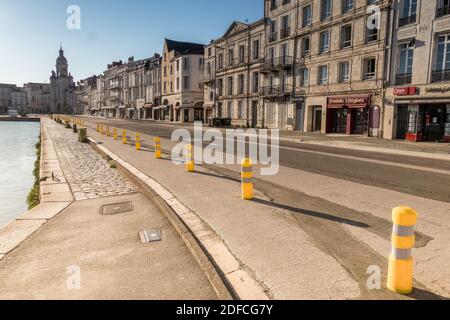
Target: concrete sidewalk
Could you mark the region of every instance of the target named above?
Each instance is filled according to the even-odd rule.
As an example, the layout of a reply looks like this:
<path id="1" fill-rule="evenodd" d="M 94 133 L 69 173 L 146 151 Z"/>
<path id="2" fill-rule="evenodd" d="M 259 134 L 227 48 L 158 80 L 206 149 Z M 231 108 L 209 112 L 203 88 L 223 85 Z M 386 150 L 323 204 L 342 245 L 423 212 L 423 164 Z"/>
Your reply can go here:
<path id="1" fill-rule="evenodd" d="M 0 299 L 189 299 L 217 299 L 218 295 L 197 259 L 191 254 L 192 248 L 188 248 L 173 225 L 154 203 L 144 195 L 87 144 L 79 144 L 75 134 L 47 118 L 42 118 L 41 204 L 0 230 Z M 141 243 L 139 232 L 150 229 L 161 229 L 162 241 L 145 244 Z M 124 203 L 131 203 L 131 209 L 121 214 L 102 215 L 101 206 Z M 72 287 L 79 282 L 80 288 Z"/>

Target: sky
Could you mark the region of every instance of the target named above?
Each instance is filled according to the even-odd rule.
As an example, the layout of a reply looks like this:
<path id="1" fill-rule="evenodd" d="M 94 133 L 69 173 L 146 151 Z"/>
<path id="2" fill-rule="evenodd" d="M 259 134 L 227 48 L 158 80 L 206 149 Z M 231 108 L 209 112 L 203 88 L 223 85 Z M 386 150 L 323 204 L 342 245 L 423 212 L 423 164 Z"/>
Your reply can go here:
<path id="1" fill-rule="evenodd" d="M 194 42 L 207 44 L 213 39 L 221 37 L 234 20 L 253 22 L 263 17 L 263 0 L 70 0 L 0 0 L 0 83 L 10 83 L 20 85 L 29 82 L 48 82 L 56 61 L 61 43 L 69 63 L 69 70 L 77 81 L 95 74 L 101 74 L 112 61 L 126 60 L 132 55 L 137 59 L 146 58 L 162 51 L 164 38 L 182 41 Z M 67 29 L 67 21 L 71 16 L 66 9 L 73 4 L 80 8 L 81 28 L 73 30 Z"/>

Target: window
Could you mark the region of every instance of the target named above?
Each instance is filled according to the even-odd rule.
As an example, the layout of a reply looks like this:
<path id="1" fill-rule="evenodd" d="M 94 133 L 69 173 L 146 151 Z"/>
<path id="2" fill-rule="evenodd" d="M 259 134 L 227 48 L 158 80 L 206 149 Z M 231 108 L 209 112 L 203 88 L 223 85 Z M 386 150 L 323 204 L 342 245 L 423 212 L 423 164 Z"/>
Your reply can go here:
<path id="1" fill-rule="evenodd" d="M 300 82 L 301 86 L 307 86 L 309 82 L 309 69 L 307 68 L 305 68 L 301 70 L 300 75 Z"/>
<path id="2" fill-rule="evenodd" d="M 321 19 L 322 21 L 327 19 L 331 17 L 332 13 L 332 0 L 322 0 L 321 5 Z"/>
<path id="3" fill-rule="evenodd" d="M 223 53 L 220 53 L 218 56 L 218 68 L 221 69 L 223 68 L 224 64 L 223 65 L 224 61 L 224 58 Z"/>
<path id="4" fill-rule="evenodd" d="M 324 66 L 319 66 L 318 73 L 318 83 L 319 85 L 323 85 L 328 83 L 328 66 L 326 65 L 322 65 Z"/>
<path id="5" fill-rule="evenodd" d="M 183 59 L 183 66 L 184 70 L 189 70 L 189 59 L 190 58 L 186 57 L 184 58 Z"/>
<path id="6" fill-rule="evenodd" d="M 188 90 L 190 87 L 190 80 L 189 76 L 184 76 L 184 81 L 183 79 L 184 84 L 183 86 L 185 90 Z"/>
<path id="7" fill-rule="evenodd" d="M 199 69 L 202 70 L 204 69 L 204 58 L 199 58 Z"/>
<path id="8" fill-rule="evenodd" d="M 450 0 L 438 0 L 438 4 L 436 16 L 437 18 L 450 14 Z"/>
<path id="9" fill-rule="evenodd" d="M 379 30 L 376 28 L 367 27 L 366 32 L 366 43 L 367 43 L 379 40 L 378 39 L 378 36 Z"/>
<path id="10" fill-rule="evenodd" d="M 208 48 L 208 57 L 211 57 L 212 53 L 212 48 Z"/>
<path id="11" fill-rule="evenodd" d="M 349 82 L 350 80 L 350 64 L 347 60 L 347 62 L 341 62 L 339 65 L 339 82 L 343 83 L 344 82 Z"/>
<path id="12" fill-rule="evenodd" d="M 241 73 L 238 77 L 238 94 L 244 94 L 244 75 L 242 74 Z"/>
<path id="13" fill-rule="evenodd" d="M 400 27 L 417 22 L 416 21 L 417 7 L 417 0 L 403 0 L 400 15 L 399 23 L 399 27 Z"/>
<path id="14" fill-rule="evenodd" d="M 433 72 L 432 79 L 433 82 L 446 81 L 450 80 L 450 35 L 442 35 L 437 37 L 437 43 L 435 63 L 435 68 Z"/>
<path id="15" fill-rule="evenodd" d="M 271 0 L 270 3 L 270 9 L 271 11 L 276 9 L 277 7 L 277 0 Z"/>
<path id="16" fill-rule="evenodd" d="M 234 51 L 233 49 L 229 49 L 228 52 L 228 66 L 232 66 L 234 63 Z"/>
<path id="17" fill-rule="evenodd" d="M 282 17 L 282 21 L 281 32 L 280 38 L 283 39 L 289 37 L 290 33 L 289 20 L 289 15 L 286 15 Z"/>
<path id="18" fill-rule="evenodd" d="M 269 31 L 269 42 L 273 42 L 277 40 L 276 25 L 276 21 L 272 20 L 271 22 L 270 20 Z"/>
<path id="19" fill-rule="evenodd" d="M 353 10 L 354 8 L 354 0 L 342 0 L 342 13 L 344 14 L 349 12 Z"/>
<path id="20" fill-rule="evenodd" d="M 374 58 L 368 58 L 364 60 L 363 65 L 363 80 L 374 80 L 376 76 L 376 59 Z"/>
<path id="21" fill-rule="evenodd" d="M 308 5 L 304 7 L 302 11 L 302 26 L 305 27 L 311 25 L 312 21 L 312 6 L 310 5 Z"/>
<path id="22" fill-rule="evenodd" d="M 305 37 L 302 39 L 301 46 L 302 44 L 301 53 L 302 57 L 305 57 L 310 55 L 310 37 Z"/>
<path id="23" fill-rule="evenodd" d="M 341 28 L 341 49 L 351 47 L 352 43 L 352 25 L 346 25 Z"/>
<path id="24" fill-rule="evenodd" d="M 167 93 L 167 83 L 165 80 L 163 87 L 164 85 L 164 93 Z"/>
<path id="25" fill-rule="evenodd" d="M 164 77 L 168 76 L 167 75 L 167 66 L 164 66 Z"/>
<path id="26" fill-rule="evenodd" d="M 176 70 L 179 71 L 180 69 L 180 60 L 177 60 L 176 63 Z"/>
<path id="27" fill-rule="evenodd" d="M 325 53 L 329 51 L 329 31 L 325 31 L 321 33 L 320 34 L 320 47 L 319 52 L 321 53 Z"/>
<path id="28" fill-rule="evenodd" d="M 243 104 L 242 100 L 241 102 L 240 100 L 238 103 L 238 118 L 240 119 L 244 119 L 245 117 L 244 109 Z"/>
<path id="29" fill-rule="evenodd" d="M 374 4 L 378 2 L 380 0 L 367 0 L 367 4 Z"/>
<path id="30" fill-rule="evenodd" d="M 181 78 L 177 77 L 176 84 L 176 89 L 179 90 L 180 88 L 180 79 Z"/>
<path id="31" fill-rule="evenodd" d="M 252 85 L 253 83 L 252 89 L 252 93 L 258 93 L 259 91 L 259 73 L 257 72 L 253 72 L 253 76 L 252 79 L 253 77 Z"/>
<path id="32" fill-rule="evenodd" d="M 233 95 L 233 77 L 228 77 L 228 89 L 227 87 L 228 91 L 227 92 L 229 96 Z"/>
<path id="33" fill-rule="evenodd" d="M 260 55 L 260 41 L 258 40 L 254 40 L 253 43 L 253 58 L 254 60 L 258 60 Z"/>
<path id="34" fill-rule="evenodd" d="M 239 63 L 244 63 L 245 61 L 245 46 L 243 45 L 242 44 L 239 48 Z"/>
<path id="35" fill-rule="evenodd" d="M 233 106 L 232 102 L 228 102 L 227 105 L 227 118 L 233 118 L 234 114 L 233 116 Z"/>
<path id="36" fill-rule="evenodd" d="M 413 65 L 414 59 L 414 48 L 413 41 L 410 42 L 399 44 L 399 55 L 398 72 L 396 78 L 396 85 L 410 84 L 412 80 Z"/>

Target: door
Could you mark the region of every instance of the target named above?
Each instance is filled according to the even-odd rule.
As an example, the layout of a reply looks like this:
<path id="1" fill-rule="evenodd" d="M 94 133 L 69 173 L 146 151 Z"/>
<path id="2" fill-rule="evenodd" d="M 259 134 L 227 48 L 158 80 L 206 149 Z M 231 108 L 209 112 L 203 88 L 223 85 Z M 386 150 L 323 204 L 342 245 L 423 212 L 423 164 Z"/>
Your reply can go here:
<path id="1" fill-rule="evenodd" d="M 399 105 L 397 109 L 397 123 L 396 138 L 398 139 L 402 139 L 402 140 L 406 139 L 406 135 L 408 130 L 408 115 L 409 117 L 408 109 L 408 105 Z"/>
<path id="2" fill-rule="evenodd" d="M 421 107 L 425 109 L 425 115 L 424 140 L 434 142 L 441 141 L 443 138 L 445 128 L 446 114 L 446 109 L 445 105 L 437 105 L 435 106 L 429 106 Z"/>
<path id="3" fill-rule="evenodd" d="M 251 123 L 251 127 L 254 128 L 257 126 L 258 122 L 258 101 L 252 101 L 252 108 L 251 115 L 252 113 Z"/>
<path id="4" fill-rule="evenodd" d="M 295 126 L 295 130 L 298 131 L 303 132 L 304 126 L 304 107 L 303 103 L 297 103 L 296 106 L 296 111 Z"/>
<path id="5" fill-rule="evenodd" d="M 322 129 L 322 107 L 314 107 L 313 112 L 313 131 L 321 131 Z"/>

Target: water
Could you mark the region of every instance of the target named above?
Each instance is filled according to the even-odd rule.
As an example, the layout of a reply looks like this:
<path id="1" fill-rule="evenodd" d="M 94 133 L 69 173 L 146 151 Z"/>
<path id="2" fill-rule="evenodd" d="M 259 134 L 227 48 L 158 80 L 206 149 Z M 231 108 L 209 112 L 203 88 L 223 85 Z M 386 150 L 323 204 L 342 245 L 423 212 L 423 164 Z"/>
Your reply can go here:
<path id="1" fill-rule="evenodd" d="M 28 206 L 26 202 L 28 194 L 34 183 L 34 179 L 33 172 L 36 159 L 36 152 L 35 145 L 39 140 L 40 124 L 37 122 L 0 122 L 0 228 L 13 220 L 28 210 Z"/>

